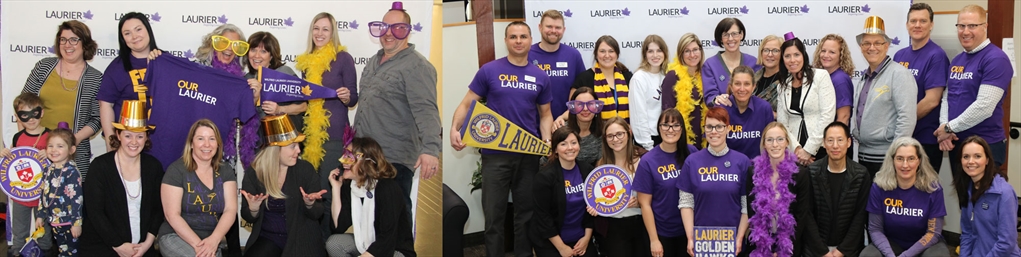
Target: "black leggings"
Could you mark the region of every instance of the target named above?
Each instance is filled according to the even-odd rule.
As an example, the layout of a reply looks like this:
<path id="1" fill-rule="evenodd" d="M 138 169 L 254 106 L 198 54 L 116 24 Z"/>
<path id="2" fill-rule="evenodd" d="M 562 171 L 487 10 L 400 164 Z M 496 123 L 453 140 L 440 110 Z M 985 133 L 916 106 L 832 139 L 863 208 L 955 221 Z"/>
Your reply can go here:
<path id="1" fill-rule="evenodd" d="M 252 245 L 248 245 L 246 250 L 244 254 L 245 257 L 278 257 L 283 255 L 283 250 L 279 247 L 272 241 L 263 237 L 259 237 Z"/>

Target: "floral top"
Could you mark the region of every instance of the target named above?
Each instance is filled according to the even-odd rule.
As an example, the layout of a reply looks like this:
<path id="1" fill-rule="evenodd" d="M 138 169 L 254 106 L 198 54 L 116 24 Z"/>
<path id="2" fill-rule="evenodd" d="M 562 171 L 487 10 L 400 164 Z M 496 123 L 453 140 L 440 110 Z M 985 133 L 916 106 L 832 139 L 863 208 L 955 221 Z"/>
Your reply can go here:
<path id="1" fill-rule="evenodd" d="M 36 209 L 36 217 L 43 218 L 54 226 L 64 226 L 69 225 L 80 226 L 82 219 L 82 207 L 83 201 L 82 196 L 83 192 L 81 175 L 73 162 L 69 162 L 61 168 L 57 168 L 52 165 L 47 169 L 49 169 L 44 175 L 43 183 L 41 187 L 42 192 L 39 205 Z"/>

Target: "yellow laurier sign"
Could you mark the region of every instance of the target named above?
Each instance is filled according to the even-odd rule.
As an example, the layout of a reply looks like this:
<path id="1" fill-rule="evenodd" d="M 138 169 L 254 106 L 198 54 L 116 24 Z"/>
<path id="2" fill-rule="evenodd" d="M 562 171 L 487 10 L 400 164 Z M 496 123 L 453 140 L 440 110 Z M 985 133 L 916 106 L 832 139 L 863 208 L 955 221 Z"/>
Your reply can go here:
<path id="1" fill-rule="evenodd" d="M 537 155 L 546 156 L 550 150 L 550 145 L 517 125 L 512 123 L 494 111 L 474 100 L 469 109 L 469 111 L 461 127 L 462 142 L 469 146 L 495 150 Z"/>

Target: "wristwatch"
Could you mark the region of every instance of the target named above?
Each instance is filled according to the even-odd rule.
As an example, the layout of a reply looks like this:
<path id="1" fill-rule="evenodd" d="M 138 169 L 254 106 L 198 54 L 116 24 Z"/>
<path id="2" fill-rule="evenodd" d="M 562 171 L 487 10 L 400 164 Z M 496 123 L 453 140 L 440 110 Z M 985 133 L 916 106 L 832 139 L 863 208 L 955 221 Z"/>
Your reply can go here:
<path id="1" fill-rule="evenodd" d="M 950 134 L 956 133 L 949 127 L 949 123 L 948 123 L 944 125 L 944 131 L 947 133 L 952 133 Z"/>

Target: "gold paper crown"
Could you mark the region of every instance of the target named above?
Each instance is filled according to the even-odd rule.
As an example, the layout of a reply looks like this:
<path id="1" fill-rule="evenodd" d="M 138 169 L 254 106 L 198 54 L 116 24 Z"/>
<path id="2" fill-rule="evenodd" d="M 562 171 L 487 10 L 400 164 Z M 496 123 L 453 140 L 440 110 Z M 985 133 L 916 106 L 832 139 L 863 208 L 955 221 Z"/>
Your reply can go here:
<path id="1" fill-rule="evenodd" d="M 133 132 L 143 132 L 154 129 L 155 125 L 148 125 L 147 122 L 148 109 L 146 108 L 145 103 L 138 100 L 124 100 L 122 106 L 120 117 L 120 122 L 115 122 L 111 125 L 117 129 L 130 131 Z"/>
<path id="2" fill-rule="evenodd" d="M 264 131 L 266 135 L 269 145 L 278 146 L 286 146 L 292 143 L 302 142 L 305 138 L 305 136 L 295 130 L 287 114 L 272 116 L 268 116 L 262 119 Z"/>
<path id="3" fill-rule="evenodd" d="M 865 25 L 864 23 L 863 33 L 857 35 L 856 40 L 860 45 L 864 35 L 882 35 L 887 41 L 891 41 L 885 32 L 885 26 L 884 21 L 881 17 L 873 15 L 866 18 Z"/>

